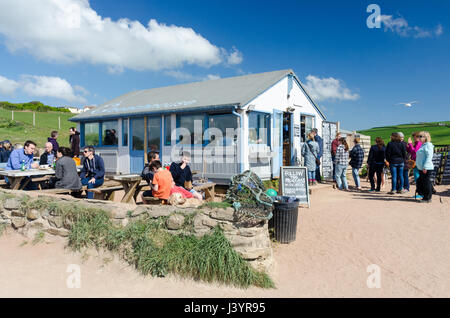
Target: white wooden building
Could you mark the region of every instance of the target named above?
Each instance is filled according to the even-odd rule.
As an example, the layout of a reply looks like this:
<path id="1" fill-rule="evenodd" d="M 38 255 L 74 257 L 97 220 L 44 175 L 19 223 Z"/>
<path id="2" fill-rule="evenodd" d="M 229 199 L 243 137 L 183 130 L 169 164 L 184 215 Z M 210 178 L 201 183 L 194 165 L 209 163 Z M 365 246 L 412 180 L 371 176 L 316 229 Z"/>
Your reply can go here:
<path id="1" fill-rule="evenodd" d="M 188 148 L 193 157 L 202 158 L 202 154 L 216 142 L 208 131 L 215 127 L 226 135 L 226 128 L 236 128 L 237 135 L 224 140 L 224 144 L 233 149 L 230 153 L 223 154 L 223 162 L 208 162 L 204 160 L 193 160 L 191 168 L 203 172 L 209 179 L 225 183 L 234 175 L 248 169 L 255 171 L 263 179 L 279 177 L 279 167 L 298 164 L 301 160 L 301 147 L 309 131 L 314 127 L 318 128 L 320 135 L 325 117 L 292 70 L 276 71 L 137 91 L 126 94 L 72 118 L 81 133 L 81 146 L 92 144 L 104 159 L 107 171 L 111 173 L 140 173 L 145 162 L 145 154 L 151 150 L 158 150 L 163 163 L 171 162 L 174 147 Z M 176 128 L 187 128 L 191 133 L 194 129 L 198 135 L 192 134 L 183 139 L 176 133 L 172 131 Z"/>

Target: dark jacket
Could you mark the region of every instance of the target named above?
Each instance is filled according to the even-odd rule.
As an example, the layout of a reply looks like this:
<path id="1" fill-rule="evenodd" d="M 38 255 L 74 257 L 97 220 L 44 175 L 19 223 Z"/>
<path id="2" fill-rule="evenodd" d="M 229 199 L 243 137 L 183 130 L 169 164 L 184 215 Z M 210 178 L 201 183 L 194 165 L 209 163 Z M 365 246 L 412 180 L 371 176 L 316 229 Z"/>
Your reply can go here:
<path id="1" fill-rule="evenodd" d="M 70 135 L 69 140 L 69 142 L 71 146 L 72 156 L 77 157 L 80 155 L 80 132 L 77 131 L 76 130 L 74 135 Z"/>
<path id="2" fill-rule="evenodd" d="M 350 165 L 352 168 L 359 169 L 361 168 L 363 163 L 364 157 L 364 151 L 360 145 L 358 144 L 356 144 L 352 149 L 349 154 L 351 160 L 350 161 Z"/>
<path id="3" fill-rule="evenodd" d="M 105 174 L 105 170 L 103 158 L 98 155 L 94 155 L 93 159 L 89 160 L 88 158 L 84 158 L 83 163 L 83 167 L 81 171 L 80 176 L 81 179 L 86 178 L 90 178 L 94 177 L 96 180 L 103 179 Z"/>
<path id="4" fill-rule="evenodd" d="M 40 157 L 39 165 L 45 165 L 49 164 L 48 161 L 48 153 L 45 151 Z M 55 160 L 56 158 L 56 152 L 52 150 L 52 155 L 53 153 Z"/>
<path id="5" fill-rule="evenodd" d="M 402 164 L 405 162 L 406 158 L 406 147 L 404 143 L 397 141 L 392 141 L 387 144 L 386 151 L 386 159 L 389 163 L 390 164 Z"/>
<path id="6" fill-rule="evenodd" d="M 150 186 L 151 184 L 154 176 L 154 172 L 149 170 L 149 164 L 146 164 L 144 167 L 143 171 L 141 172 L 141 176 Z"/>
<path id="7" fill-rule="evenodd" d="M 318 143 L 319 147 L 319 151 L 317 155 L 317 158 L 320 159 L 322 157 L 323 153 L 323 140 L 320 136 L 316 135 L 315 137 L 315 141 Z"/>
<path id="8" fill-rule="evenodd" d="M 367 162 L 369 166 L 372 166 L 376 164 L 383 164 L 384 166 L 385 156 L 385 148 L 384 146 L 380 149 L 377 145 L 373 145 L 370 149 L 368 158 Z"/>
<path id="9" fill-rule="evenodd" d="M 172 175 L 173 181 L 175 182 L 176 186 L 184 187 L 185 180 L 186 181 L 192 181 L 192 173 L 190 168 L 187 164 L 184 169 L 181 169 L 181 162 L 177 163 L 173 162 L 170 167 L 170 171 Z"/>
<path id="10" fill-rule="evenodd" d="M 59 145 L 56 139 L 49 137 L 48 138 L 48 142 L 52 143 L 53 149 L 53 151 L 57 152 L 59 148 Z"/>
<path id="11" fill-rule="evenodd" d="M 55 170 L 56 183 L 54 187 L 59 188 L 77 190 L 81 189 L 82 186 L 78 174 L 75 162 L 71 157 L 65 156 L 57 160 Z"/>
<path id="12" fill-rule="evenodd" d="M 11 150 L 6 150 L 3 148 L 1 148 L 0 153 L 0 163 L 6 163 L 8 160 L 11 153 Z"/>

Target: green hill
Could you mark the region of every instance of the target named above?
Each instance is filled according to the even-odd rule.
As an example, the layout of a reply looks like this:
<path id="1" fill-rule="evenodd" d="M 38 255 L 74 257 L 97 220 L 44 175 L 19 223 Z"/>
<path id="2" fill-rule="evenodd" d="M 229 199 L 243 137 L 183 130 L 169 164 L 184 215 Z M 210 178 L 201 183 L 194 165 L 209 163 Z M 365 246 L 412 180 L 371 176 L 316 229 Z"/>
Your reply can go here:
<path id="1" fill-rule="evenodd" d="M 406 124 L 391 126 L 379 127 L 375 127 L 370 129 L 357 131 L 362 134 L 371 136 L 371 141 L 374 145 L 376 137 L 381 137 L 386 143 L 390 140 L 390 136 L 392 132 L 403 132 L 405 136 L 406 141 L 411 134 L 416 131 L 426 131 L 430 132 L 431 136 L 432 142 L 435 146 L 445 146 L 450 145 L 450 121 L 444 121 L 440 122 L 421 123 L 413 124 Z"/>
<path id="2" fill-rule="evenodd" d="M 5 140 L 10 140 L 12 144 L 17 143 L 23 144 L 25 140 L 32 140 L 37 143 L 38 148 L 43 148 L 47 139 L 50 135 L 51 131 L 55 130 L 59 131 L 58 143 L 62 146 L 69 146 L 69 128 L 76 125 L 68 120 L 75 115 L 74 114 L 65 112 L 40 112 L 36 111 L 35 127 L 33 127 L 33 111 L 18 111 L 14 110 L 14 121 L 11 121 L 11 110 L 0 108 L 0 141 Z M 58 117 L 60 117 L 61 129 L 58 129 Z"/>

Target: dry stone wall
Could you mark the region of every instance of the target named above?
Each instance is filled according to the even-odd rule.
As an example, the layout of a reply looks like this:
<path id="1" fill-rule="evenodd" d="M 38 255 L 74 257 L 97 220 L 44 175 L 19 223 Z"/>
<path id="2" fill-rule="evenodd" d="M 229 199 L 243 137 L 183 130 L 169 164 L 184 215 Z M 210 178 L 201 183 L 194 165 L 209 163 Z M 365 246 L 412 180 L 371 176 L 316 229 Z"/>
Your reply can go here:
<path id="1" fill-rule="evenodd" d="M 0 190 L 0 227 L 17 231 L 29 239 L 34 239 L 37 235 L 41 235 L 43 240 L 50 242 L 67 238 L 70 233 L 71 223 L 60 215 L 45 208 L 27 208 L 27 201 L 45 198 L 55 203 L 71 203 L 84 205 L 88 208 L 102 209 L 108 213 L 114 224 L 122 226 L 126 226 L 129 222 L 139 218 L 164 218 L 166 231 L 172 234 L 185 234 L 199 237 L 212 232 L 216 226 L 222 228 L 226 237 L 237 252 L 255 268 L 270 273 L 273 269 L 273 252 L 270 240 L 267 221 L 262 221 L 250 224 L 238 221 L 233 208 L 185 208 L 181 206 L 159 205 L 129 205 L 107 201 L 89 200 L 82 200 L 64 196 L 42 195 L 38 193 L 6 190 Z"/>

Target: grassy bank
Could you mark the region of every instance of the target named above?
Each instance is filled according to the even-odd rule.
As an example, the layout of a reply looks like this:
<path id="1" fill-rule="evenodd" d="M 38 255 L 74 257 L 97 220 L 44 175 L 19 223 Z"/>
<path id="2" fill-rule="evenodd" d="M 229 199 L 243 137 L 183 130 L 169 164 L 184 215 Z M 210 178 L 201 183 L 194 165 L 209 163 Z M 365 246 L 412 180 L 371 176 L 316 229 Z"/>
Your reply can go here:
<path id="1" fill-rule="evenodd" d="M 30 139 L 36 142 L 39 148 L 43 148 L 52 130 L 58 130 L 59 132 L 58 143 L 62 146 L 69 146 L 69 135 L 68 131 L 70 127 L 75 126 L 73 122 L 67 121 L 75 114 L 62 112 L 35 112 L 35 120 L 36 126 L 33 128 L 33 112 L 29 111 L 14 111 L 14 121 L 11 121 L 11 110 L 0 108 L 0 140 L 9 140 L 13 143 L 19 143 L 23 144 L 26 140 Z M 60 119 L 61 125 L 61 129 L 58 129 L 58 116 Z"/>
<path id="2" fill-rule="evenodd" d="M 436 146 L 441 146 L 450 145 L 450 121 L 446 121 L 442 122 L 435 122 L 415 124 L 396 125 L 394 126 L 377 127 L 365 130 L 357 131 L 362 134 L 371 136 L 371 141 L 374 145 L 376 137 L 381 137 L 386 143 L 390 140 L 390 136 L 392 132 L 403 132 L 406 140 L 413 132 L 418 131 L 429 131 L 432 139 L 432 143 Z M 441 125 L 445 123 L 445 126 Z"/>

